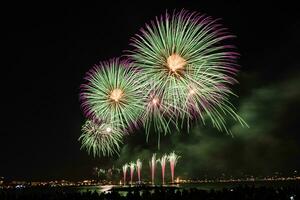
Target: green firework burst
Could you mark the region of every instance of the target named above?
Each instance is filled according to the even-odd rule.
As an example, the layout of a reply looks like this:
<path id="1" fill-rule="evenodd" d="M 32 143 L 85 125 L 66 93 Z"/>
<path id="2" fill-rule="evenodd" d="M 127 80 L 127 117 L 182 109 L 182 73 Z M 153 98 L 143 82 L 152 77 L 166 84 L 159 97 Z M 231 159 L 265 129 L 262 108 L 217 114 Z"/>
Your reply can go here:
<path id="1" fill-rule="evenodd" d="M 165 107 L 160 119 L 167 119 L 167 121 L 159 120 L 157 130 L 169 131 L 166 125 L 171 123 L 178 124 L 178 120 L 189 123 L 190 119 L 200 118 L 205 125 L 205 117 L 207 116 L 215 127 L 222 131 L 230 132 L 226 126 L 225 116 L 230 116 L 243 125 L 247 125 L 240 116 L 238 116 L 233 105 L 230 103 L 229 98 L 234 94 L 229 87 L 236 82 L 234 77 L 237 71 L 236 59 L 238 55 L 233 46 L 227 43 L 233 37 L 219 22 L 219 20 L 215 20 L 210 17 L 196 13 L 191 13 L 183 10 L 171 15 L 167 13 L 149 24 L 146 24 L 145 28 L 141 30 L 141 34 L 137 34 L 132 40 L 131 44 L 135 49 L 129 52 L 129 58 L 141 69 L 143 78 L 146 80 L 150 88 L 147 95 L 150 98 L 153 91 L 158 94 Z M 147 120 L 153 120 L 151 113 Z"/>
<path id="2" fill-rule="evenodd" d="M 87 73 L 86 79 L 87 83 L 83 84 L 81 94 L 82 106 L 87 117 L 91 117 L 110 122 L 117 122 L 124 130 L 135 124 L 144 108 L 144 104 L 142 91 L 143 87 L 143 83 L 140 78 L 138 73 L 133 69 L 132 65 L 127 62 L 117 59 L 113 59 L 108 62 L 102 62 Z"/>
<path id="3" fill-rule="evenodd" d="M 81 142 L 81 147 L 82 149 L 86 149 L 89 154 L 93 154 L 94 157 L 103 155 L 104 156 L 111 156 L 114 154 L 119 154 L 120 146 L 121 142 L 122 144 L 122 139 L 123 135 L 119 127 L 114 125 L 116 124 L 114 123 L 96 122 L 88 119 L 82 127 L 82 135 L 78 138 Z"/>

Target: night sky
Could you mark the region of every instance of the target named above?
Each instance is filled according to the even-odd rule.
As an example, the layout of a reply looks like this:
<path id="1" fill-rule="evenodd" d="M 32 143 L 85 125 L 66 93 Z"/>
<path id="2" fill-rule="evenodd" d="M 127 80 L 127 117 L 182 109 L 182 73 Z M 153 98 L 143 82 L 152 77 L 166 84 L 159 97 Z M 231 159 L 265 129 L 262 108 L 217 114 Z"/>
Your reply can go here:
<path id="1" fill-rule="evenodd" d="M 188 177 L 201 177 L 205 174 L 218 175 L 222 173 L 235 174 L 247 173 L 255 175 L 270 175 L 277 171 L 288 174 L 295 170 L 300 170 L 300 149 L 299 116 L 300 110 L 300 60 L 299 53 L 300 19 L 297 15 L 298 11 L 294 5 L 271 4 L 265 5 L 252 3 L 248 4 L 213 1 L 176 1 L 132 3 L 113 3 L 109 5 L 99 0 L 100 4 L 27 4 L 13 4 L 2 6 L 1 17 L 1 58 L 2 105 L 1 109 L 2 117 L 0 140 L 0 175 L 10 179 L 24 180 L 79 179 L 91 176 L 92 168 L 96 166 L 106 168 L 113 165 L 117 166 L 140 157 L 144 160 L 144 165 L 148 167 L 148 159 L 153 152 L 161 153 L 175 151 L 183 155 L 178 164 L 177 174 Z M 215 18 L 222 18 L 222 22 L 237 38 L 233 41 L 241 54 L 239 61 L 241 70 L 237 77 L 240 83 L 234 86 L 233 90 L 240 98 L 231 98 L 239 113 L 251 127 L 243 128 L 232 122 L 230 128 L 233 132 L 234 137 L 219 132 L 210 125 L 195 124 L 189 134 L 184 131 L 163 137 L 160 151 L 157 149 L 156 138 L 150 138 L 150 142 L 146 145 L 144 131 L 138 131 L 125 138 L 120 158 L 93 158 L 80 148 L 79 138 L 84 120 L 79 100 L 79 87 L 87 70 L 100 61 L 121 56 L 123 51 L 129 48 L 129 40 L 145 23 L 168 10 L 179 9 L 183 8 L 207 14 Z"/>

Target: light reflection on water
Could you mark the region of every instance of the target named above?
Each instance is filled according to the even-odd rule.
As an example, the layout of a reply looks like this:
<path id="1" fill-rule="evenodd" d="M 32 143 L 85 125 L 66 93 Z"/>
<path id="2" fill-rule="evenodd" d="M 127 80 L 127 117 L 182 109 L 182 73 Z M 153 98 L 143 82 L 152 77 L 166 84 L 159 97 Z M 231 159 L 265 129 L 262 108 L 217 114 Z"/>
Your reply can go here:
<path id="1" fill-rule="evenodd" d="M 270 182 L 264 181 L 260 181 L 256 182 L 243 182 L 221 183 L 206 183 L 188 184 L 172 185 L 175 186 L 175 190 L 179 189 L 180 190 L 186 189 L 195 188 L 203 190 L 210 190 L 212 189 L 217 190 L 221 190 L 224 188 L 230 189 L 239 186 L 246 186 L 244 185 L 259 187 L 263 186 L 270 187 L 280 187 L 298 184 L 300 184 L 300 182 L 298 181 L 268 181 Z M 76 188 L 78 192 L 82 193 L 83 192 L 97 192 L 97 194 L 111 192 L 109 191 L 113 188 L 130 188 L 134 189 L 134 187 L 127 186 L 113 185 L 101 185 L 97 186 L 84 186 L 78 187 Z M 119 191 L 119 193 L 123 196 L 127 194 L 127 191 Z M 154 188 L 150 188 L 149 190 L 151 193 L 154 192 Z M 140 193 L 142 193 L 143 188 L 141 188 Z"/>

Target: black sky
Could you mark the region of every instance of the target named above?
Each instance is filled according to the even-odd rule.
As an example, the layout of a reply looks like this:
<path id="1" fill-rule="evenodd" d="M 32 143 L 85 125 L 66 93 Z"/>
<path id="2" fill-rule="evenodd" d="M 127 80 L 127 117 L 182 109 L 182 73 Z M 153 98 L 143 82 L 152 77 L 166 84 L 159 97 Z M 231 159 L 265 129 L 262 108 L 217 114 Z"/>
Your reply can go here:
<path id="1" fill-rule="evenodd" d="M 0 176 L 15 179 L 28 179 L 33 180 L 59 178 L 79 179 L 88 176 L 95 165 L 107 166 L 114 162 L 119 163 L 120 159 L 94 159 L 85 152 L 80 150 L 80 144 L 77 140 L 84 120 L 78 99 L 79 87 L 87 70 L 97 62 L 122 55 L 122 51 L 129 48 L 129 40 L 145 23 L 168 10 L 183 9 L 205 13 L 215 18 L 222 18 L 222 22 L 236 37 L 235 43 L 241 54 L 240 62 L 241 70 L 237 78 L 241 83 L 233 88 L 240 97 L 235 102 L 243 116 L 252 127 L 246 131 L 237 128 L 237 137 L 242 136 L 236 140 L 202 127 L 194 130 L 204 130 L 198 138 L 196 133 L 191 137 L 201 139 L 198 157 L 203 161 L 219 167 L 213 169 L 209 164 L 201 167 L 215 171 L 241 170 L 248 165 L 243 159 L 247 156 L 254 164 L 251 173 L 266 173 L 267 169 L 287 171 L 300 168 L 300 154 L 298 146 L 300 142 L 298 123 L 299 113 L 300 91 L 299 51 L 300 19 L 295 5 L 279 3 L 264 4 L 260 3 L 245 3 L 210 1 L 168 1 L 157 3 L 151 1 L 135 3 L 102 2 L 98 4 L 42 4 L 14 3 L 2 6 L 1 19 L 1 39 L 2 57 L 1 61 L 2 102 L 2 124 L 0 138 Z M 129 143 L 123 151 L 123 159 L 135 148 L 147 151 L 156 150 L 152 145 L 140 145 L 140 135 L 125 140 Z M 176 138 L 169 137 L 165 140 L 166 152 L 176 148 Z M 219 151 L 205 151 L 201 148 L 209 143 L 213 146 L 218 144 Z M 188 150 L 180 145 L 190 144 L 191 140 L 179 145 L 180 150 L 189 160 Z M 265 165 L 269 158 L 272 167 Z M 263 160 L 255 155 L 266 155 Z M 266 150 L 268 143 L 271 149 Z"/>

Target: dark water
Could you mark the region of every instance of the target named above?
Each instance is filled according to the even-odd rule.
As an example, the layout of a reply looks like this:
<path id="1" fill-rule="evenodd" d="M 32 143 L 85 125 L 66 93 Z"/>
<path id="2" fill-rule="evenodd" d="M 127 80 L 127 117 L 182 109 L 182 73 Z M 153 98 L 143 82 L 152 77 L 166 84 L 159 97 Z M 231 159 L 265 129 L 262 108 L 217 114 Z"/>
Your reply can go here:
<path id="1" fill-rule="evenodd" d="M 248 182 L 244 182 L 210 183 L 202 183 L 188 184 L 168 185 L 174 187 L 179 190 L 194 188 L 205 190 L 210 190 L 212 189 L 217 190 L 221 190 L 224 188 L 233 189 L 239 186 L 246 186 L 244 185 L 251 186 L 260 187 L 262 186 L 275 188 L 288 187 L 295 187 L 300 188 L 300 181 L 299 180 L 295 181 L 266 181 Z M 134 189 L 134 187 L 118 185 L 101 185 L 97 186 L 89 186 L 67 187 L 40 187 L 42 188 L 37 187 L 17 189 L 16 192 L 26 192 L 24 191 L 36 193 L 53 192 L 77 192 L 81 193 L 92 192 L 97 192 L 98 194 L 110 192 L 111 189 L 115 188 L 116 190 L 120 190 L 119 193 L 123 196 L 127 194 L 127 190 L 131 188 Z M 149 191 L 152 192 L 155 190 L 150 188 Z M 142 193 L 142 190 L 139 192 Z"/>
<path id="2" fill-rule="evenodd" d="M 151 200 L 174 199 L 191 199 L 220 200 L 226 200 L 230 199 L 239 200 L 298 200 L 300 196 L 300 181 L 273 181 L 271 182 L 256 182 L 212 183 L 190 184 L 185 184 L 169 186 L 163 186 L 165 189 L 160 186 L 137 186 L 135 187 L 115 185 L 90 186 L 72 187 L 41 187 L 13 188 L 0 190 L 0 199 L 9 200 L 41 200 L 52 200 L 56 199 L 60 200 L 81 199 L 105 199 L 127 200 L 138 199 Z M 116 192 L 110 192 L 112 188 Z M 176 189 L 167 189 L 171 187 Z M 247 185 L 249 187 L 243 187 Z"/>
<path id="3" fill-rule="evenodd" d="M 233 189 L 239 186 L 243 186 L 248 185 L 246 186 L 263 187 L 261 186 L 268 187 L 277 188 L 286 187 L 290 187 L 300 186 L 300 181 L 259 181 L 255 182 L 229 182 L 223 183 L 225 182 L 217 183 L 202 183 L 186 184 L 182 184 L 172 185 L 180 190 L 185 189 L 195 188 L 203 190 L 212 190 L 210 189 L 218 190 L 222 190 L 223 188 L 232 189 Z M 100 193 L 105 192 L 103 193 L 109 192 L 109 190 L 113 188 L 121 189 L 128 189 L 131 187 L 130 186 L 110 185 L 106 185 L 104 186 L 88 186 L 74 187 L 73 190 L 77 190 L 76 191 L 81 193 L 88 192 L 96 192 L 100 194 Z M 120 191 L 121 195 L 125 195 L 128 193 L 125 191 Z"/>

